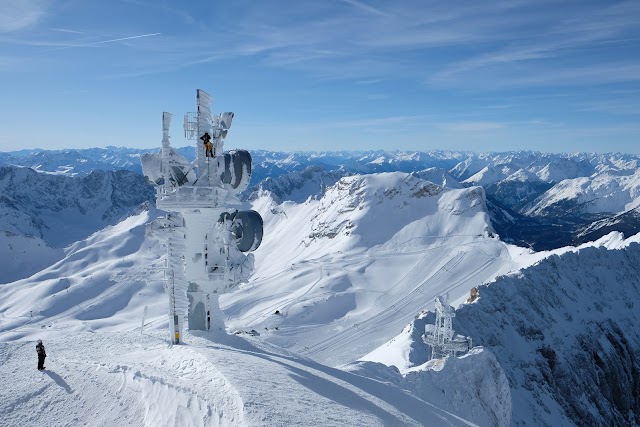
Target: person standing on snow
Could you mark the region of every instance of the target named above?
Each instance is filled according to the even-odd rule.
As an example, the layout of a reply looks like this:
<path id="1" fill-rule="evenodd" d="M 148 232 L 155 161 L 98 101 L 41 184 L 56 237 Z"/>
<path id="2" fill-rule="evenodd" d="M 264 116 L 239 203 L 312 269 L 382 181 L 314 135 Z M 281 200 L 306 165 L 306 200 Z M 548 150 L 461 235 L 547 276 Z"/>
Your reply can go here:
<path id="1" fill-rule="evenodd" d="M 46 357 L 46 353 L 45 348 L 42 342 L 42 340 L 38 340 L 36 347 L 36 349 L 38 356 L 38 370 L 45 370 L 44 363 Z"/>

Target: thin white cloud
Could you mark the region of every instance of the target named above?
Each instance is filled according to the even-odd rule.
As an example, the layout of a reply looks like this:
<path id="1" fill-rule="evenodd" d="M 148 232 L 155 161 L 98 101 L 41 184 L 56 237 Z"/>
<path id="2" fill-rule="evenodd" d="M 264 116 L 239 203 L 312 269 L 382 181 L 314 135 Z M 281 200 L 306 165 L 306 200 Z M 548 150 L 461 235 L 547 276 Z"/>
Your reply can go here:
<path id="1" fill-rule="evenodd" d="M 50 1 L 48 0 L 2 0 L 0 3 L 0 33 L 5 33 L 19 31 L 36 25 L 42 18 L 45 14 Z"/>
<path id="2" fill-rule="evenodd" d="M 397 126 L 403 126 L 420 123 L 423 123 L 426 119 L 425 117 L 417 116 L 391 116 L 387 117 L 368 118 L 349 120 L 318 123 L 309 124 L 304 127 L 305 130 L 310 130 L 318 128 L 330 129 L 346 129 L 353 128 L 361 130 L 364 129 L 370 130 L 376 128 L 396 129 Z"/>
<path id="3" fill-rule="evenodd" d="M 371 6 L 363 2 L 356 0 L 341 0 L 346 3 L 351 5 L 357 8 L 365 11 L 372 14 L 380 16 L 389 16 L 389 14 Z"/>
<path id="4" fill-rule="evenodd" d="M 357 81 L 354 83 L 361 85 L 371 85 L 383 82 L 385 80 L 383 79 L 366 79 L 368 80 L 363 80 Z"/>
<path id="5" fill-rule="evenodd" d="M 599 112 L 623 116 L 634 115 L 640 115 L 640 100 L 634 99 L 617 99 L 613 100 L 607 99 L 600 100 L 584 103 L 578 106 L 580 111 L 595 112 Z"/>
<path id="6" fill-rule="evenodd" d="M 589 64 L 579 67 L 568 67 L 561 69 L 532 70 L 530 74 L 523 76 L 507 78 L 500 82 L 502 86 L 511 87 L 532 87 L 561 85 L 565 86 L 598 85 L 614 83 L 636 82 L 640 81 L 640 62 L 632 62 L 628 63 L 608 63 L 595 65 Z"/>
<path id="7" fill-rule="evenodd" d="M 51 28 L 52 31 L 67 33 L 76 34 L 85 34 L 85 32 L 81 31 L 74 30 L 63 28 Z"/>
<path id="8" fill-rule="evenodd" d="M 450 63 L 427 79 L 432 84 L 439 86 L 482 86 L 486 84 L 490 88 L 496 88 L 504 82 L 504 86 L 523 86 L 530 82 L 536 85 L 544 84 L 543 75 L 550 84 L 577 77 L 579 82 L 598 82 L 595 74 L 584 69 L 593 67 L 593 61 L 587 61 L 587 65 L 580 64 L 579 60 L 586 60 L 589 50 L 608 45 L 616 45 L 623 46 L 637 39 L 640 28 L 640 21 L 636 18 L 640 12 L 640 2 L 624 2 L 607 8 L 591 7 L 574 14 L 562 13 L 557 16 L 549 16 L 549 23 L 541 22 L 527 29 L 535 31 L 528 36 L 525 30 L 522 34 L 514 33 L 509 43 L 497 46 L 469 58 Z M 613 70 L 612 77 L 602 76 L 603 82 L 636 80 L 632 76 L 626 75 L 626 66 L 620 71 Z M 611 59 L 603 58 L 595 67 L 611 62 Z M 516 72 L 522 76 L 515 77 Z"/>

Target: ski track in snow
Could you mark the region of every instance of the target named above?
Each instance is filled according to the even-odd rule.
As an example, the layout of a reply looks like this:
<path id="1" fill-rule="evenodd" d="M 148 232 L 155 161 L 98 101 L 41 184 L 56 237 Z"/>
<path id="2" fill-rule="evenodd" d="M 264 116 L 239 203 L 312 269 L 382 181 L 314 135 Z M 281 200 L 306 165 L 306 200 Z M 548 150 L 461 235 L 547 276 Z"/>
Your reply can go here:
<path id="1" fill-rule="evenodd" d="M 457 246 L 443 246 L 416 248 L 408 252 L 393 252 L 388 248 L 370 251 L 363 256 L 345 255 L 325 256 L 290 266 L 286 271 L 290 274 L 297 270 L 298 281 L 305 284 L 297 289 L 263 296 L 260 287 L 249 286 L 240 290 L 252 295 L 226 307 L 227 320 L 236 329 L 255 329 L 266 334 L 264 339 L 333 366 L 348 362 L 362 356 L 393 337 L 419 312 L 431 306 L 436 296 L 449 293 L 452 301 L 462 302 L 468 297 L 469 289 L 513 268 L 514 263 L 505 251 L 493 245 L 491 239 L 476 241 L 472 239 Z M 291 308 L 306 305 L 354 291 L 361 298 L 370 298 L 370 303 L 358 305 L 358 311 L 330 322 L 320 319 L 316 321 L 306 320 L 302 323 L 294 323 L 288 320 Z M 391 285 L 364 287 L 366 283 L 336 291 L 336 289 L 326 290 L 327 286 L 339 277 L 352 276 L 371 268 L 386 269 L 398 260 L 410 259 L 415 259 L 402 275 L 394 277 Z M 285 275 L 271 275 L 272 283 L 285 282 L 292 277 Z M 279 309 L 279 316 L 273 313 Z"/>
<path id="2" fill-rule="evenodd" d="M 448 272 L 454 270 L 465 258 L 466 254 L 460 253 L 450 259 L 431 276 L 422 282 L 417 287 L 374 315 L 350 327 L 311 346 L 306 347 L 302 353 L 311 356 L 331 352 L 349 342 L 361 340 L 363 336 L 369 335 L 377 332 L 381 327 L 397 318 L 398 313 L 413 314 L 408 309 L 414 305 L 415 297 L 417 293 L 434 298 L 438 295 L 432 292 L 428 293 L 421 289 L 426 288 L 433 288 L 442 281 Z M 460 278 L 451 285 L 437 290 L 447 292 L 454 290 L 459 286 L 486 269 L 492 264 L 492 260 L 488 260 L 479 267 Z M 386 294 L 379 297 L 376 301 L 383 297 L 391 296 Z M 408 278 L 405 276 L 402 281 Z"/>

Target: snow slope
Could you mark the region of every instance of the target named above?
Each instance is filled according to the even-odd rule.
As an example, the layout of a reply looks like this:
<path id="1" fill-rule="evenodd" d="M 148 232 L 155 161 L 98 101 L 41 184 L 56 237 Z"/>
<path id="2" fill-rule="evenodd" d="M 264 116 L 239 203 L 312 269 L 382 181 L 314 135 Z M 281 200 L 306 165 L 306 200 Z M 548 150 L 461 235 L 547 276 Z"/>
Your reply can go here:
<path id="1" fill-rule="evenodd" d="M 604 172 L 591 177 L 584 177 L 566 180 L 560 182 L 546 192 L 529 211 L 529 215 L 539 215 L 552 214 L 569 206 L 574 210 L 587 213 L 598 213 L 602 212 L 613 213 L 619 213 L 633 209 L 640 206 L 640 169 L 628 175 L 621 175 Z"/>
<path id="2" fill-rule="evenodd" d="M 313 425 L 334 426 L 441 425 L 458 426 L 473 425 L 465 420 L 411 395 L 393 385 L 324 366 L 266 345 L 258 340 L 241 336 L 189 336 L 190 345 L 169 347 L 164 332 L 85 332 L 55 336 L 40 332 L 48 351 L 47 370 L 39 373 L 33 366 L 34 352 L 32 339 L 0 343 L 0 376 L 10 379 L 10 387 L 0 388 L 0 411 L 4 426 L 21 426 L 35 424 L 54 426 L 72 425 L 95 426 L 264 426 Z"/>
<path id="3" fill-rule="evenodd" d="M 63 249 L 56 248 L 52 248 L 41 239 L 37 237 L 30 237 L 16 234 L 6 231 L 0 231 L 0 257 L 3 261 L 0 277 L 0 284 L 12 282 L 22 278 L 27 277 L 41 270 L 57 261 L 63 257 L 64 253 Z"/>
<path id="4" fill-rule="evenodd" d="M 256 253 L 256 272 L 250 283 L 241 287 L 239 291 L 222 297 L 221 305 L 227 315 L 227 323 L 231 328 L 259 331 L 267 342 L 307 355 L 331 367 L 357 359 L 395 336 L 419 311 L 432 306 L 435 296 L 448 292 L 456 305 L 466 300 L 472 287 L 516 268 L 506 245 L 493 237 L 486 210 L 483 190 L 479 187 L 449 190 L 406 173 L 385 173 L 372 175 L 345 177 L 327 190 L 322 198 L 301 203 L 286 202 L 279 204 L 266 195 L 254 201 L 252 208 L 260 212 L 265 220 L 264 240 Z"/>
<path id="5" fill-rule="evenodd" d="M 474 353 L 442 363 L 427 362 L 429 353 L 422 341 L 425 324 L 434 323 L 433 313 L 419 316 L 400 334 L 347 369 L 388 380 L 411 390 L 420 397 L 421 385 L 441 389 L 445 393 L 474 393 L 488 411 L 479 414 L 474 420 L 493 415 L 491 424 L 504 426 L 506 409 L 512 409 L 511 425 L 639 425 L 640 395 L 637 388 L 640 375 L 640 332 L 637 327 L 640 312 L 633 306 L 640 297 L 640 274 L 637 268 L 640 257 L 640 234 L 625 240 L 619 233 L 612 233 L 605 238 L 576 248 L 567 248 L 546 253 L 512 253 L 526 264 L 539 259 L 530 267 L 499 278 L 479 288 L 479 299 L 458 309 L 453 325 L 456 332 L 472 337 L 474 344 L 485 346 L 482 352 L 491 355 L 483 361 Z M 468 377 L 471 390 L 459 385 L 462 366 L 473 366 Z M 485 375 L 475 372 L 477 364 L 485 364 Z M 459 399 L 452 403 L 441 402 L 442 409 L 450 409 Z M 510 389 L 508 393 L 503 388 L 505 381 Z M 443 375 L 449 376 L 449 382 L 443 382 Z M 450 390 L 451 383 L 456 384 L 457 390 Z"/>
<path id="6" fill-rule="evenodd" d="M 222 317 L 213 320 L 216 328 L 209 334 L 186 334 L 187 345 L 169 347 L 167 332 L 167 298 L 160 283 L 163 249 L 145 234 L 145 226 L 156 213 L 147 211 L 105 229 L 71 246 L 63 259 L 35 275 L 0 288 L 0 375 L 9 386 L 0 389 L 0 413 L 4 426 L 21 426 L 27 424 L 108 426 L 123 425 L 336 425 L 473 425 L 461 417 L 409 394 L 398 386 L 335 369 L 270 345 L 262 340 L 263 336 L 227 335 L 222 329 Z M 35 370 L 34 344 L 37 338 L 44 339 L 48 354 L 45 372 Z"/>

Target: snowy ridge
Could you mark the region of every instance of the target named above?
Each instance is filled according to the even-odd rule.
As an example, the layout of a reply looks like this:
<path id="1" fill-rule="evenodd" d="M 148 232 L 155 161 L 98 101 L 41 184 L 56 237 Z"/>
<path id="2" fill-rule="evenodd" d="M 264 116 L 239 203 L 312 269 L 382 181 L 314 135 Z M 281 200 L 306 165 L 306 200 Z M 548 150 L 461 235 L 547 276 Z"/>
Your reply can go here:
<path id="1" fill-rule="evenodd" d="M 283 200 L 290 199 L 300 202 L 309 197 L 320 197 L 324 189 L 342 176 L 398 171 L 411 173 L 430 169 L 441 170 L 443 176 L 422 176 L 439 185 L 456 189 L 458 181 L 464 181 L 464 185 L 483 185 L 493 208 L 494 226 L 502 238 L 520 245 L 530 245 L 538 249 L 583 243 L 581 231 L 591 223 L 628 211 L 639 203 L 637 182 L 625 182 L 639 170 L 640 158 L 636 155 L 613 153 L 608 154 L 578 153 L 571 154 L 524 151 L 499 153 L 483 153 L 440 151 L 411 152 L 395 151 L 375 151 L 303 152 L 285 153 L 253 150 L 252 181 L 255 185 L 243 196 L 245 200 L 255 198 L 261 181 L 268 179 L 273 180 L 262 187 Z M 51 151 L 31 150 L 0 154 L 0 163 L 20 165 L 51 173 L 84 176 L 92 170 L 115 170 L 123 168 L 140 173 L 139 157 L 153 150 L 139 150 L 124 148 L 109 147 L 102 149 Z M 196 156 L 193 146 L 177 149 L 189 162 Z M 310 173 L 306 170 L 324 170 L 325 178 L 303 178 Z M 635 233 L 640 230 L 634 221 L 627 221 L 625 231 Z M 503 209 L 511 210 L 512 221 L 504 221 Z M 590 235 L 596 238 L 607 233 L 593 228 Z"/>
<path id="2" fill-rule="evenodd" d="M 640 234 L 626 240 L 618 233 L 613 233 L 598 241 L 576 248 L 531 255 L 540 259 L 535 264 L 518 272 L 497 278 L 493 283 L 481 286 L 479 300 L 458 308 L 454 324 L 456 332 L 471 336 L 475 345 L 482 345 L 494 355 L 480 362 L 476 354 L 448 360 L 444 366 L 427 361 L 429 352 L 421 342 L 424 325 L 434 321 L 433 313 L 420 316 L 399 335 L 349 369 L 384 376 L 396 383 L 426 384 L 445 390 L 448 382 L 458 383 L 461 371 L 467 360 L 478 370 L 484 369 L 477 364 L 487 364 L 487 375 L 474 374 L 483 384 L 495 384 L 503 374 L 508 380 L 512 413 L 510 425 L 638 425 L 640 398 L 636 392 L 640 354 L 640 334 L 636 327 L 640 316 L 633 306 L 640 296 L 640 274 L 636 268 L 640 259 Z M 504 399 L 498 399 L 501 389 L 488 387 L 481 396 L 494 407 L 488 414 L 505 412 Z M 506 425 L 505 418 L 496 418 L 491 424 Z M 383 370 L 377 362 L 400 367 Z M 475 390 L 462 388 L 458 393 L 471 393 Z M 491 368 L 493 357 L 500 367 Z"/>
<path id="3" fill-rule="evenodd" d="M 82 330 L 89 324 L 92 329 L 117 328 L 119 324 L 135 311 L 137 317 L 141 307 L 149 305 L 151 316 L 159 316 L 166 313 L 166 301 L 161 296 L 162 288 L 159 278 L 165 261 L 159 259 L 160 246 L 154 240 L 145 238 L 145 227 L 152 214 L 147 211 L 131 217 L 114 226 L 110 226 L 66 248 L 62 259 L 30 277 L 0 287 L 0 334 L 4 333 L 19 336 L 28 331 L 50 328 L 62 330 L 68 327 Z M 151 286 L 144 286 L 147 279 L 151 279 Z"/>
<path id="4" fill-rule="evenodd" d="M 109 224 L 113 224 L 141 204 L 152 200 L 154 193 L 141 176 L 127 171 L 110 172 L 96 171 L 82 178 L 39 174 L 28 168 L 0 167 L 0 216 L 2 223 L 0 230 L 19 235 L 39 237 L 52 247 L 61 247 L 82 239 Z"/>
<path id="5" fill-rule="evenodd" d="M 334 185 L 345 173 L 338 171 L 328 171 L 318 166 L 310 166 L 300 172 L 294 172 L 275 178 L 267 178 L 257 185 L 257 193 L 252 194 L 251 198 L 257 198 L 259 193 L 270 192 L 274 200 L 279 202 L 287 200 L 299 203 L 304 202 L 308 197 L 319 198 L 323 195 L 327 187 Z"/>
<path id="6" fill-rule="evenodd" d="M 565 180 L 560 182 L 547 191 L 527 213 L 531 215 L 546 215 L 555 213 L 559 210 L 566 210 L 567 205 L 571 207 L 568 211 L 576 210 L 587 213 L 599 213 L 603 212 L 614 213 L 621 213 L 640 206 L 640 169 L 634 172 L 624 175 L 613 174 L 607 171 L 589 178 L 585 177 Z"/>
<path id="7" fill-rule="evenodd" d="M 521 213 L 532 216 L 556 215 L 561 211 L 575 214 L 588 213 L 611 212 L 619 213 L 629 209 L 640 193 L 638 189 L 638 156 L 615 154 L 607 155 L 585 154 L 548 154 L 524 152 L 526 153 L 504 153 L 485 157 L 485 166 L 463 181 L 467 184 L 481 185 L 502 204 Z M 463 177 L 481 166 L 483 162 L 477 160 L 464 162 L 451 170 L 457 178 Z M 510 192 L 515 182 L 521 182 L 520 187 L 524 187 L 517 196 Z"/>
<path id="8" fill-rule="evenodd" d="M 584 240 L 592 240 L 602 234 L 617 231 L 624 233 L 626 235 L 633 235 L 640 227 L 640 208 L 634 208 L 620 214 L 615 215 L 611 217 L 596 221 L 590 224 L 579 232 L 579 237 Z"/>
<path id="9" fill-rule="evenodd" d="M 43 173 L 56 174 L 70 176 L 85 176 L 96 170 L 109 170 L 113 171 L 123 169 L 141 173 L 140 156 L 144 153 L 155 151 L 157 149 L 134 149 L 109 146 L 104 148 L 97 148 L 70 150 L 23 150 L 16 152 L 0 153 L 0 164 L 28 167 Z"/>
<path id="10" fill-rule="evenodd" d="M 566 422 L 612 425 L 639 424 L 640 397 L 633 391 L 638 373 L 636 361 L 640 359 L 640 335 L 636 327 L 640 316 L 632 306 L 640 297 L 640 277 L 637 266 L 640 261 L 640 245 L 633 243 L 623 249 L 587 248 L 546 259 L 517 275 L 505 277 L 486 287 L 482 287 L 477 305 L 463 308 L 457 316 L 459 333 L 472 335 L 475 343 L 491 348 L 505 371 L 512 387 L 514 424 L 525 424 L 534 418 L 540 424 L 556 425 Z M 500 328 L 492 327 L 491 322 L 499 324 Z"/>
<path id="11" fill-rule="evenodd" d="M 253 206 L 265 219 L 265 237 L 256 254 L 256 273 L 252 281 L 235 293 L 221 297 L 221 305 L 228 317 L 226 323 L 234 329 L 257 329 L 267 341 L 302 353 L 329 365 L 337 365 L 361 357 L 397 334 L 419 311 L 431 306 L 438 293 L 449 292 L 456 305 L 467 299 L 470 288 L 516 267 L 505 244 L 493 237 L 486 210 L 482 187 L 448 190 L 410 174 L 388 173 L 342 178 L 318 200 L 308 200 L 301 204 L 286 202 L 279 204 L 265 196 L 254 200 Z"/>

